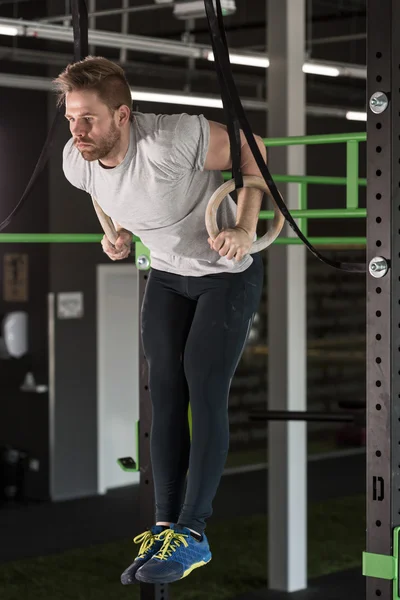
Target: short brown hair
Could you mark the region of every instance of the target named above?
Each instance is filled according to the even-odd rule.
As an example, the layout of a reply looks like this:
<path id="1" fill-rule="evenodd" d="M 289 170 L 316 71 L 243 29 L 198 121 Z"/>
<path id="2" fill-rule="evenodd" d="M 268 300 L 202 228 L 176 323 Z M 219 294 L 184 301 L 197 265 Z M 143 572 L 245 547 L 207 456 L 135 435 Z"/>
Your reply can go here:
<path id="1" fill-rule="evenodd" d="M 122 105 L 127 105 L 131 110 L 132 104 L 131 91 L 123 69 L 115 63 L 105 58 L 88 56 L 84 60 L 70 64 L 66 68 L 53 82 L 58 93 L 58 105 L 61 105 L 65 100 L 66 94 L 73 91 L 86 90 L 92 90 L 96 92 L 102 102 L 108 106 L 111 111 L 118 109 Z M 131 111 L 131 121 L 133 116 Z"/>

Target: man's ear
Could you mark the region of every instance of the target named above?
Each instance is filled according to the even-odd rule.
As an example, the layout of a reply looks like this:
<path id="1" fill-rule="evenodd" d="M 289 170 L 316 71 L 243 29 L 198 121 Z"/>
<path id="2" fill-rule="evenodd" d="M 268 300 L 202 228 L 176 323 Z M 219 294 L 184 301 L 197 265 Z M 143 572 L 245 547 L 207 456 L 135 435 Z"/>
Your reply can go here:
<path id="1" fill-rule="evenodd" d="M 125 105 L 121 105 L 118 110 L 119 111 L 118 120 L 119 125 L 123 125 L 130 121 L 130 109 Z"/>

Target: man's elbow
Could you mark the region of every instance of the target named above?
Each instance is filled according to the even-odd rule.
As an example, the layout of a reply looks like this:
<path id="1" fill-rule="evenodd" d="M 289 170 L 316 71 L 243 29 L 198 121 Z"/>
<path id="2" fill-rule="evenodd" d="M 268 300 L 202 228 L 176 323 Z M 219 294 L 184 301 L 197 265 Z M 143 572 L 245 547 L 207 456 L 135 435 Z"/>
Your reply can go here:
<path id="1" fill-rule="evenodd" d="M 264 141 L 262 137 L 258 135 L 254 134 L 253 135 L 254 139 L 257 144 L 258 147 L 265 162 L 267 161 L 267 153 Z M 241 129 L 240 133 L 241 137 L 241 141 L 242 151 L 244 146 L 248 146 L 247 147 L 251 153 L 251 150 L 248 144 L 247 139 L 243 131 Z"/>

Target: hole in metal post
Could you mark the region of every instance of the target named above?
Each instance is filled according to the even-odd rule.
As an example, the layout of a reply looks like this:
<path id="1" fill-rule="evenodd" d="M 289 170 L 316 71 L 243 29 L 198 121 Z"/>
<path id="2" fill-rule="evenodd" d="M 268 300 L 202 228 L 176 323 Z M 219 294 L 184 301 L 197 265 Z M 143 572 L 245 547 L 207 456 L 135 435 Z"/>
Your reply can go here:
<path id="1" fill-rule="evenodd" d="M 376 220 L 376 221 L 378 224 L 382 222 L 382 221 L 381 217 L 377 217 Z"/>
<path id="2" fill-rule="evenodd" d="M 378 334 L 375 336 L 377 341 L 380 341 L 382 338 L 381 334 Z"/>
<path id="3" fill-rule="evenodd" d="M 379 193 L 376 194 L 376 199 L 380 200 L 382 197 L 383 196 Z M 400 207 L 399 208 L 400 210 Z"/>
<path id="4" fill-rule="evenodd" d="M 379 311 L 376 311 L 376 315 L 377 317 L 381 317 L 382 314 L 381 311 L 377 310 Z"/>
<path id="5" fill-rule="evenodd" d="M 376 405 L 376 410 L 380 411 L 381 409 L 381 405 L 379 404 Z"/>
<path id="6" fill-rule="evenodd" d="M 381 364 L 382 360 L 381 357 L 377 357 L 376 359 L 376 363 L 379 364 Z"/>
<path id="7" fill-rule="evenodd" d="M 376 245 L 377 247 L 381 247 L 382 243 L 380 240 L 377 240 Z"/>

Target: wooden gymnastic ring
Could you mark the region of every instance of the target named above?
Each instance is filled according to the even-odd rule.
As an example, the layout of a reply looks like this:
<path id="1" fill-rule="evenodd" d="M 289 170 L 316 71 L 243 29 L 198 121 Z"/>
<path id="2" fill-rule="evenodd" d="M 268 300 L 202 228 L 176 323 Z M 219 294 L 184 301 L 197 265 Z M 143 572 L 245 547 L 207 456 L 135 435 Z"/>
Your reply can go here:
<path id="1" fill-rule="evenodd" d="M 266 182 L 263 178 L 256 176 L 243 176 L 243 186 L 259 189 L 263 191 L 272 199 L 274 206 L 274 217 L 272 225 L 266 234 L 254 242 L 250 250 L 250 255 L 265 249 L 272 244 L 279 235 L 285 222 L 285 218 L 279 210 Z M 220 234 L 217 223 L 217 212 L 221 203 L 228 194 L 235 190 L 235 180 L 231 179 L 219 187 L 214 193 L 210 199 L 207 206 L 205 220 L 208 233 L 211 239 L 213 240 Z"/>
<path id="2" fill-rule="evenodd" d="M 99 205 L 94 197 L 92 195 L 92 200 L 94 208 L 103 230 L 110 243 L 114 246 L 118 238 L 119 237 L 112 220 L 109 216 L 107 216 Z"/>

